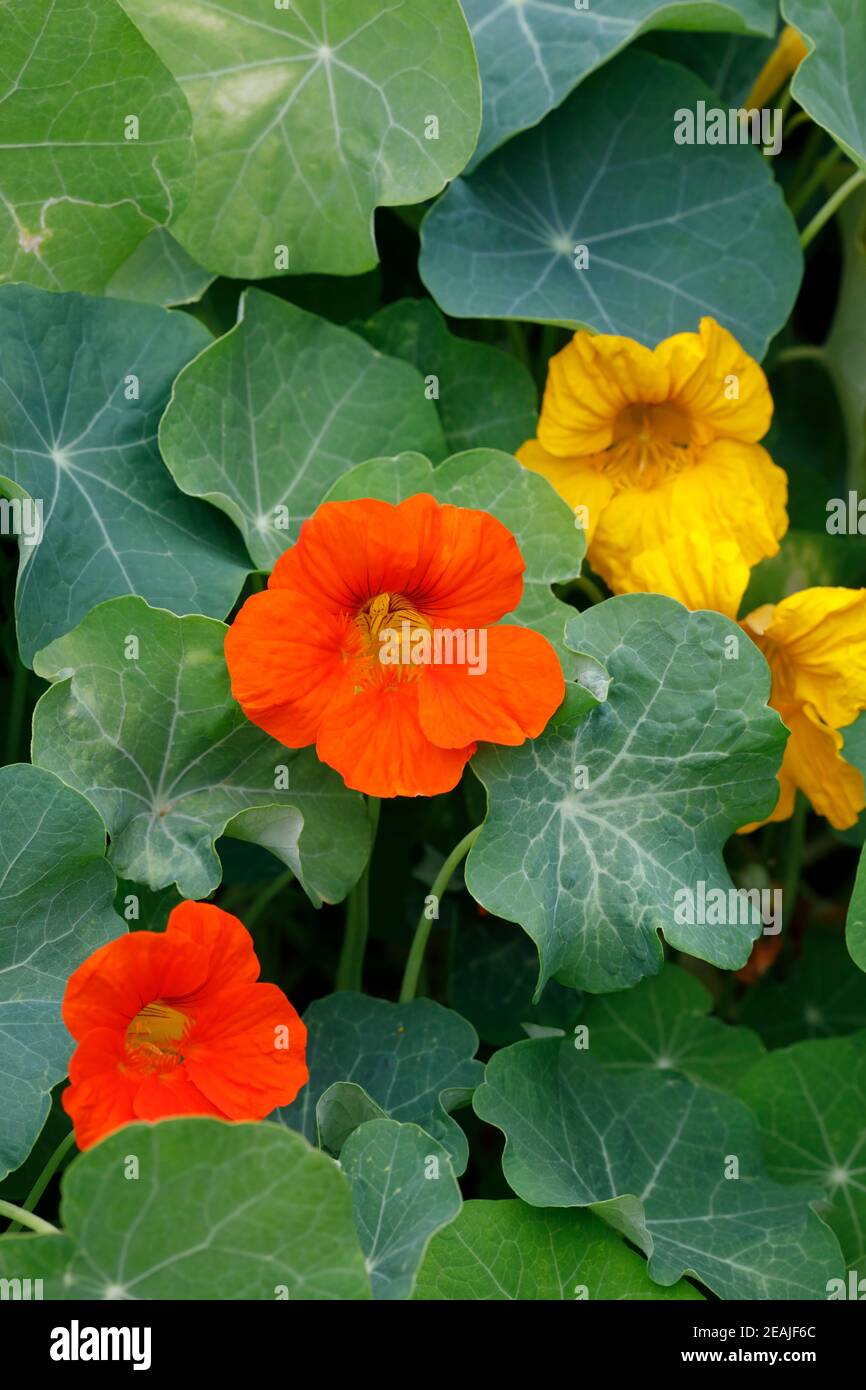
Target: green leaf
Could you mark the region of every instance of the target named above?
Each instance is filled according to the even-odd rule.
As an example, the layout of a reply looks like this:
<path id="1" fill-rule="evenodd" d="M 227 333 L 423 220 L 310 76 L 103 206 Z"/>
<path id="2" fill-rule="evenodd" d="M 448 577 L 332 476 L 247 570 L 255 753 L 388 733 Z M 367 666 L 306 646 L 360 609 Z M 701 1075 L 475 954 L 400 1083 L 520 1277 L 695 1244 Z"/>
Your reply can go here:
<path id="1" fill-rule="evenodd" d="M 790 313 L 800 283 L 802 262 L 795 225 L 765 159 L 756 149 L 737 146 L 706 147 L 674 143 L 675 111 L 705 102 L 712 108 L 716 97 L 692 72 L 638 50 L 628 50 L 588 80 L 538 128 L 519 136 L 489 158 L 471 179 L 457 179 L 427 215 L 422 228 L 421 276 L 442 310 L 457 317 L 508 318 L 555 323 L 632 337 L 648 345 L 680 330 L 694 330 L 701 315 L 710 313 L 758 359 Z M 575 247 L 588 247 L 588 266 L 575 269 Z"/>
<path id="2" fill-rule="evenodd" d="M 355 1083 L 335 1082 L 319 1098 L 316 1105 L 316 1127 L 318 1144 L 338 1159 L 346 1141 L 360 1125 L 375 1119 L 387 1119 L 385 1112 Z"/>
<path id="3" fill-rule="evenodd" d="M 316 759 L 313 749 L 287 750 L 249 722 L 232 698 L 223 653 L 225 625 L 199 616 L 178 617 L 131 597 L 100 604 L 74 631 L 42 651 L 36 661 L 39 674 L 57 683 L 41 697 L 33 719 L 33 758 L 87 795 L 104 817 L 111 836 L 111 860 L 118 874 L 157 890 L 176 882 L 182 898 L 204 899 L 220 882 L 220 865 L 213 844 L 236 815 L 248 808 L 267 808 L 278 822 L 290 807 L 297 833 L 294 854 L 286 856 L 313 902 L 339 900 L 359 877 L 369 852 L 370 828 L 363 797 L 346 789 L 339 777 Z M 265 843 L 271 818 L 263 816 L 257 839 Z"/>
<path id="4" fill-rule="evenodd" d="M 365 458 L 403 448 L 420 448 L 439 458 L 447 451 L 433 403 L 425 399 L 423 378 L 405 363 L 381 355 L 354 334 L 254 288 L 242 297 L 238 325 L 204 352 L 179 377 L 160 429 L 160 445 L 169 468 L 183 491 L 207 499 L 236 522 L 257 565 L 268 570 L 297 535 L 302 521 L 316 509 L 334 480 Z"/>
<path id="5" fill-rule="evenodd" d="M 842 407 L 848 439 L 848 476 L 850 485 L 863 493 L 866 482 L 866 355 L 862 327 L 866 314 L 866 189 L 859 189 L 840 209 L 835 221 L 842 237 L 842 273 L 832 327 L 822 350 L 828 367 L 834 379 Z"/>
<path id="6" fill-rule="evenodd" d="M 169 221 L 186 202 L 193 180 L 190 110 L 171 74 L 113 0 L 6 0 L 3 6 L 3 52 L 0 70 L 0 146 L 4 152 L 0 197 L 0 249 L 5 279 L 30 282 L 47 289 L 103 292 L 114 273 L 152 229 Z"/>
<path id="7" fill-rule="evenodd" d="M 759 1123 L 768 1172 L 783 1184 L 807 1183 L 824 1189 L 827 1198 L 826 1220 L 838 1236 L 847 1264 L 866 1274 L 866 1164 L 864 1118 L 866 1111 L 866 1031 L 847 1038 L 804 1042 L 767 1054 L 743 1077 L 738 1092 Z"/>
<path id="8" fill-rule="evenodd" d="M 214 273 L 250 279 L 274 275 L 278 248 L 287 247 L 290 273 L 329 272 L 346 276 L 366 271 L 378 261 L 372 225 L 374 208 L 418 202 L 433 196 L 464 166 L 475 145 L 480 121 L 480 89 L 471 38 L 457 0 L 417 0 L 396 6 L 381 0 L 351 0 L 351 4 L 323 5 L 317 0 L 295 0 L 285 9 L 228 0 L 216 7 L 208 0 L 122 0 L 125 9 L 181 84 L 192 108 L 197 164 L 196 194 L 171 229 L 195 259 Z M 439 120 L 434 138 L 430 115 Z"/>
<path id="9" fill-rule="evenodd" d="M 538 972 L 537 950 L 527 936 L 516 926 L 489 916 L 481 918 L 467 912 L 460 917 L 453 932 L 449 979 L 449 1001 L 455 1010 L 471 1022 L 484 1042 L 500 1046 L 527 1037 L 528 1026 L 570 1030 L 578 1017 L 581 1005 L 580 996 L 553 980 L 548 981 L 537 1004 L 533 1000 Z"/>
<path id="10" fill-rule="evenodd" d="M 554 974 L 562 983 L 596 992 L 624 989 L 662 968 L 661 930 L 670 945 L 730 970 L 743 966 L 761 921 L 705 925 L 677 921 L 702 891 L 734 889 L 722 857 L 722 845 L 737 827 L 768 816 L 779 794 L 775 776 L 787 734 L 776 713 L 768 708 L 769 672 L 763 657 L 726 617 L 710 612 L 690 613 L 673 600 L 650 594 L 613 598 L 570 620 L 566 642 L 603 665 L 611 677 L 609 698 L 581 718 L 572 718 L 566 702 L 539 738 L 518 748 L 481 747 L 471 765 L 488 790 L 488 814 L 466 864 L 466 883 L 473 897 L 494 915 L 519 922 L 539 947 L 541 987 Z"/>
<path id="11" fill-rule="evenodd" d="M 669 0 L 617 0 L 613 6 L 595 0 L 579 7 L 574 0 L 525 0 L 515 5 L 496 0 L 463 0 L 476 47 L 484 97 L 482 129 L 473 166 L 515 132 L 535 125 L 554 107 L 558 105 L 576 85 L 642 33 L 655 27 L 691 30 L 715 30 L 773 35 L 776 22 L 775 0 L 697 0 L 672 6 Z"/>
<path id="12" fill-rule="evenodd" d="M 313 1002 L 303 1017 L 308 1029 L 306 1058 L 311 1080 L 293 1104 L 277 1112 L 284 1123 L 315 1140 L 317 1102 L 335 1082 L 354 1082 L 391 1119 L 418 1124 L 446 1148 L 459 1175 L 465 1169 L 469 1150 L 462 1129 L 447 1113 L 466 1102 L 484 1073 L 480 1062 L 473 1060 L 479 1041 L 471 1024 L 430 999 L 416 999 L 407 1004 L 396 1004 L 350 992 L 339 992 Z"/>
<path id="13" fill-rule="evenodd" d="M 156 304 L 167 307 L 192 303 L 198 300 L 213 280 L 213 276 L 199 266 L 177 242 L 164 227 L 151 232 L 118 268 L 104 292 L 110 297 Z"/>
<path id="14" fill-rule="evenodd" d="M 791 90 L 794 98 L 819 126 L 825 128 L 853 161 L 866 171 L 866 13 L 859 0 L 782 0 L 782 14 L 807 42 L 811 52 L 800 64 L 792 79 Z"/>
<path id="15" fill-rule="evenodd" d="M 609 1071 L 622 1074 L 657 1071 L 679 1073 L 690 1080 L 734 1093 L 743 1073 L 762 1056 L 764 1049 L 759 1038 L 747 1028 L 727 1026 L 719 1019 L 706 1016 L 712 1007 L 712 995 L 698 979 L 672 964 L 666 964 L 660 976 L 646 980 L 627 992 L 588 999 L 579 1021 L 588 1028 L 588 1046 L 594 1059 Z"/>
<path id="16" fill-rule="evenodd" d="M 538 414 L 536 385 L 526 368 L 516 358 L 486 344 L 464 339 L 450 333 L 440 311 L 432 301 L 403 299 L 378 311 L 373 317 L 356 326 L 357 331 L 379 351 L 410 362 L 424 376 L 427 390 L 434 392 L 448 447 L 454 453 L 479 446 L 512 453 L 535 434 Z"/>
<path id="17" fill-rule="evenodd" d="M 42 503 L 43 534 L 37 545 L 21 538 L 22 557 L 16 599 L 18 638 L 23 660 L 29 663 L 38 649 L 71 628 L 95 605 L 117 594 L 138 593 L 150 602 L 182 612 L 193 610 L 222 617 L 230 610 L 250 565 L 235 531 L 211 509 L 180 494 L 161 461 L 156 442 L 157 427 L 175 374 L 209 339 L 193 318 L 154 307 L 48 293 L 22 285 L 0 288 L 0 489 Z"/>
<path id="18" fill-rule="evenodd" d="M 572 577 L 580 571 L 585 549 L 584 532 L 575 525 L 571 511 L 543 478 L 520 465 L 514 458 L 492 449 L 476 449 L 454 456 L 436 468 L 419 455 L 405 454 L 394 459 L 372 459 L 342 476 L 328 494 L 326 501 L 370 497 L 396 503 L 421 491 L 430 493 L 443 503 L 489 511 L 515 535 L 526 564 L 523 599 L 508 620 L 543 633 L 556 649 L 568 676 L 577 676 L 581 665 L 563 643 L 564 625 L 575 610 L 555 597 L 550 584 Z"/>
<path id="19" fill-rule="evenodd" d="M 467 1201 L 456 1220 L 433 1239 L 418 1275 L 415 1300 L 481 1301 L 502 1300 L 702 1300 L 702 1295 L 684 1280 L 666 1289 L 648 1279 L 645 1261 L 625 1245 L 612 1229 L 588 1211 L 540 1210 L 517 1200 Z"/>
<path id="20" fill-rule="evenodd" d="M 116 881 L 106 860 L 105 828 L 94 806 L 50 773 L 27 764 L 0 768 L 0 936 L 0 1036 L 4 1061 L 0 1075 L 0 1177 L 23 1164 L 49 1114 L 51 1088 L 65 1076 L 73 1044 L 61 1018 L 61 1003 L 69 975 L 90 953 L 125 930 L 112 905 Z"/>
<path id="21" fill-rule="evenodd" d="M 849 952 L 852 959 L 861 971 L 866 971 L 866 849 L 861 854 L 854 887 L 849 905 L 846 926 L 846 938 Z M 866 1012 L 866 991 L 864 991 L 864 1012 Z"/>
<path id="22" fill-rule="evenodd" d="M 153 1125 L 129 1124 L 76 1159 L 63 1177 L 61 1219 L 66 1236 L 17 1235 L 0 1238 L 0 1276 L 45 1279 L 44 1298 L 59 1300 L 365 1300 L 371 1293 L 353 1223 L 348 1185 L 334 1161 L 282 1127 L 271 1124 L 227 1123 L 209 1118 L 171 1119 Z"/>
<path id="23" fill-rule="evenodd" d="M 705 32 L 654 31 L 639 40 L 641 47 L 662 57 L 692 69 L 716 93 L 719 100 L 716 105 L 742 107 L 757 77 L 775 46 L 775 39 L 750 37 L 739 34 L 709 34 Z"/>
<path id="24" fill-rule="evenodd" d="M 803 1039 L 829 1037 L 866 1028 L 866 979 L 853 965 L 840 935 L 811 930 L 803 938 L 802 954 L 785 972 L 776 967 L 750 988 L 738 1015 L 738 1022 L 753 1028 L 769 1048 L 778 1048 Z M 849 940 L 855 940 L 857 933 L 852 933 Z"/>
<path id="25" fill-rule="evenodd" d="M 544 1039 L 518 1043 L 494 1055 L 473 1101 L 477 1114 L 506 1133 L 503 1173 L 515 1193 L 533 1206 L 590 1206 L 648 1255 L 650 1277 L 666 1287 L 690 1272 L 722 1299 L 817 1299 L 825 1297 L 827 1280 L 841 1274 L 841 1254 L 835 1237 L 810 1208 L 818 1192 L 781 1186 L 768 1178 L 762 1164 L 760 1138 L 750 1112 L 736 1099 L 686 1081 L 643 1072 L 628 1076 L 612 1075 L 569 1040 Z"/>
<path id="26" fill-rule="evenodd" d="M 417 1125 L 384 1118 L 363 1123 L 347 1140 L 341 1152 L 341 1165 L 352 1191 L 354 1220 L 371 1280 L 375 1300 L 404 1300 L 411 1297 L 417 1271 L 432 1236 L 457 1216 L 463 1203 L 447 1152 Z"/>

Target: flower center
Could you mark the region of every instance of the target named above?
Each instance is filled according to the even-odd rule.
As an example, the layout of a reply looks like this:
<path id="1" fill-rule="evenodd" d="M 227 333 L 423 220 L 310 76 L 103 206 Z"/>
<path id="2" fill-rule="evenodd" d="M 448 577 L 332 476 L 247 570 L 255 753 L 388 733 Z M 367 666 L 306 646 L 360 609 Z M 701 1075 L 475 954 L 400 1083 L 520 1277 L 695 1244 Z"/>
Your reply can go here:
<path id="1" fill-rule="evenodd" d="M 419 631 L 431 631 L 431 625 L 403 595 L 383 592 L 368 601 L 355 617 L 355 622 L 361 633 L 367 656 L 392 675 L 418 677 L 419 667 L 402 658 L 410 650 L 413 635 Z"/>
<path id="2" fill-rule="evenodd" d="M 679 471 L 693 463 L 691 422 L 687 413 L 671 403 L 664 402 L 657 404 L 632 403 L 620 411 L 614 420 L 612 445 L 599 456 L 605 473 L 609 476 L 618 490 L 635 487 L 649 489 L 659 486 L 670 475 Z"/>
<path id="3" fill-rule="evenodd" d="M 137 1070 L 151 1072 L 174 1068 L 182 1063 L 183 1057 L 181 1050 L 182 1042 L 190 1027 L 190 1020 L 184 1013 L 161 1000 L 156 1000 L 147 1005 L 139 1012 L 128 1026 L 125 1043 L 125 1049 L 128 1062 Z"/>

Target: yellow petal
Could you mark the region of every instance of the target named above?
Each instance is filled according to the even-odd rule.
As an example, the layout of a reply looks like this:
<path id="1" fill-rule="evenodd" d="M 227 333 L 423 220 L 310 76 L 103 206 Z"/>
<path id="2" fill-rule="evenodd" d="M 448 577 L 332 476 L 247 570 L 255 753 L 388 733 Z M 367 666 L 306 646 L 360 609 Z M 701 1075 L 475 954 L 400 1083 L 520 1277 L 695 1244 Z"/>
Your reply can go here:
<path id="1" fill-rule="evenodd" d="M 539 441 L 547 451 L 559 456 L 590 455 L 606 449 L 613 441 L 614 421 L 623 409 L 635 403 L 660 403 L 668 399 L 669 379 L 667 370 L 650 349 L 626 337 L 578 332 L 565 348 L 551 358 L 538 428 Z"/>
<path id="2" fill-rule="evenodd" d="M 774 605 L 771 617 L 752 615 L 745 621 L 755 631 L 773 669 L 776 697 L 787 702 L 812 705 L 820 719 L 833 730 L 849 725 L 866 706 L 866 589 L 817 587 L 794 594 Z"/>
<path id="3" fill-rule="evenodd" d="M 531 440 L 521 446 L 516 455 L 523 466 L 544 476 L 575 513 L 576 519 L 587 532 L 587 542 L 591 542 L 601 514 L 613 495 L 613 487 L 610 481 L 584 458 L 557 457 L 548 453 L 537 440 Z M 578 514 L 577 508 L 586 509 Z"/>
<path id="4" fill-rule="evenodd" d="M 808 46 L 794 27 L 789 25 L 782 30 L 776 47 L 758 76 L 744 104 L 746 109 L 762 108 L 784 84 L 787 79 L 796 69 L 809 52 Z"/>
<path id="5" fill-rule="evenodd" d="M 866 804 L 863 775 L 842 757 L 843 738 L 839 733 L 823 724 L 813 710 L 807 707 L 790 707 L 780 712 L 791 733 L 786 747 L 780 775 L 803 791 L 816 811 L 827 818 L 836 829 L 846 829 L 853 825 Z M 782 819 L 778 805 L 771 819 Z M 794 809 L 792 797 L 788 815 Z"/>
<path id="6" fill-rule="evenodd" d="M 735 618 L 749 580 L 750 571 L 738 546 L 733 542 L 695 531 L 668 541 L 663 545 L 634 556 L 629 577 L 629 587 L 620 592 L 649 592 L 665 594 L 680 601 L 691 610 L 709 609 Z"/>
<path id="7" fill-rule="evenodd" d="M 686 533 L 695 527 L 725 536 L 738 545 L 747 564 L 751 566 L 779 551 L 778 542 L 787 529 L 787 477 L 760 445 L 719 438 L 702 452 L 699 462 L 676 476 L 672 486 L 668 530 L 672 534 Z"/>
<path id="8" fill-rule="evenodd" d="M 655 354 L 668 367 L 672 402 L 689 414 L 696 432 L 696 438 L 706 440 L 721 436 L 757 443 L 766 433 L 772 418 L 773 404 L 766 376 L 758 363 L 751 358 L 729 332 L 709 316 L 701 320 L 700 333 L 682 333 L 661 342 Z"/>

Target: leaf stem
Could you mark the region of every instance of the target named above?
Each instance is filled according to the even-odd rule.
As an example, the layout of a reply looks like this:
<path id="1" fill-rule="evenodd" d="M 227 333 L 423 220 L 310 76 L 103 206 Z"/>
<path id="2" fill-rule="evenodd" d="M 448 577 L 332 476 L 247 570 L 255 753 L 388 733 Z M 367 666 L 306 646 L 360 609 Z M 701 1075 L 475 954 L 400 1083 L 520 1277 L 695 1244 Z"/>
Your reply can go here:
<path id="1" fill-rule="evenodd" d="M 409 1002 L 414 998 L 429 936 L 434 918 L 427 916 L 426 904 L 420 915 L 411 946 L 404 973 L 399 996 L 399 1003 Z M 481 826 L 476 826 L 458 843 L 445 860 L 432 886 L 430 896 L 440 900 L 446 890 L 455 870 L 467 854 L 481 831 Z"/>
<path id="2" fill-rule="evenodd" d="M 805 250 L 848 197 L 854 190 L 866 181 L 866 173 L 858 169 L 846 180 L 824 204 L 814 216 L 800 235 L 801 248 Z"/>
<path id="3" fill-rule="evenodd" d="M 369 928 L 369 876 L 380 811 L 380 802 L 378 798 L 368 797 L 368 808 L 372 828 L 370 857 L 361 876 L 347 898 L 346 925 L 341 952 L 336 974 L 335 985 L 337 990 L 361 990 L 363 964 Z"/>
<path id="4" fill-rule="evenodd" d="M 295 879 L 295 874 L 290 868 L 268 882 L 253 900 L 249 907 L 244 910 L 244 924 L 250 931 L 270 902 Z"/>
<path id="5" fill-rule="evenodd" d="M 0 1198 L 0 1215 L 13 1218 L 13 1224 L 8 1228 L 6 1235 L 24 1226 L 39 1234 L 60 1234 L 59 1229 L 53 1225 L 23 1208 Z"/>
<path id="6" fill-rule="evenodd" d="M 787 859 L 783 884 L 782 906 L 783 910 L 783 921 L 788 921 L 789 907 L 792 919 L 796 903 L 802 867 L 808 805 L 805 795 L 798 789 L 790 823 L 786 854 Z"/>
<path id="7" fill-rule="evenodd" d="M 21 1210 L 27 1213 L 33 1212 L 51 1179 L 75 1141 L 74 1129 L 69 1132 L 57 1146 L 46 1163 L 29 1193 Z M 27 1223 L 19 1216 L 8 1228 L 6 1235 L 19 1230 Z M 57 1229 L 51 1226 L 51 1230 Z"/>

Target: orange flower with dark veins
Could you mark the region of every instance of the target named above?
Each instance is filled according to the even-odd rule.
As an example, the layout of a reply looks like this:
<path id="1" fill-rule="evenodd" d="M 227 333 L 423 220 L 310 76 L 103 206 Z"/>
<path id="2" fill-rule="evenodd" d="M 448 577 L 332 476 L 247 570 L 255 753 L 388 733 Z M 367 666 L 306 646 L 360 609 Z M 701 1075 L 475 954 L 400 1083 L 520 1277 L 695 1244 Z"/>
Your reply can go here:
<path id="1" fill-rule="evenodd" d="M 539 734 L 564 697 L 564 680 L 558 657 L 549 642 L 537 632 L 498 621 L 516 608 L 522 596 L 524 563 L 515 539 L 505 526 L 486 512 L 439 504 L 431 495 L 418 494 L 397 505 L 369 499 L 325 504 L 302 526 L 297 544 L 280 556 L 266 591 L 248 598 L 226 636 L 225 649 L 234 694 L 248 718 L 289 748 L 315 745 L 319 758 L 337 770 L 349 787 L 380 797 L 430 795 L 453 789 L 479 741 L 515 745 Z"/>
<path id="2" fill-rule="evenodd" d="M 69 978 L 63 1004 L 63 1020 L 78 1045 L 69 1064 L 70 1085 L 63 1095 L 63 1106 L 72 1119 L 78 1148 L 85 1149 L 132 1120 L 152 1121 L 171 1116 L 209 1115 L 228 1120 L 258 1120 L 292 1101 L 309 1078 L 305 1058 L 306 1027 L 278 986 L 258 982 L 260 968 L 249 933 L 237 918 L 211 904 L 186 901 L 173 909 L 165 932 L 139 931 L 107 943 L 84 961 Z"/>

